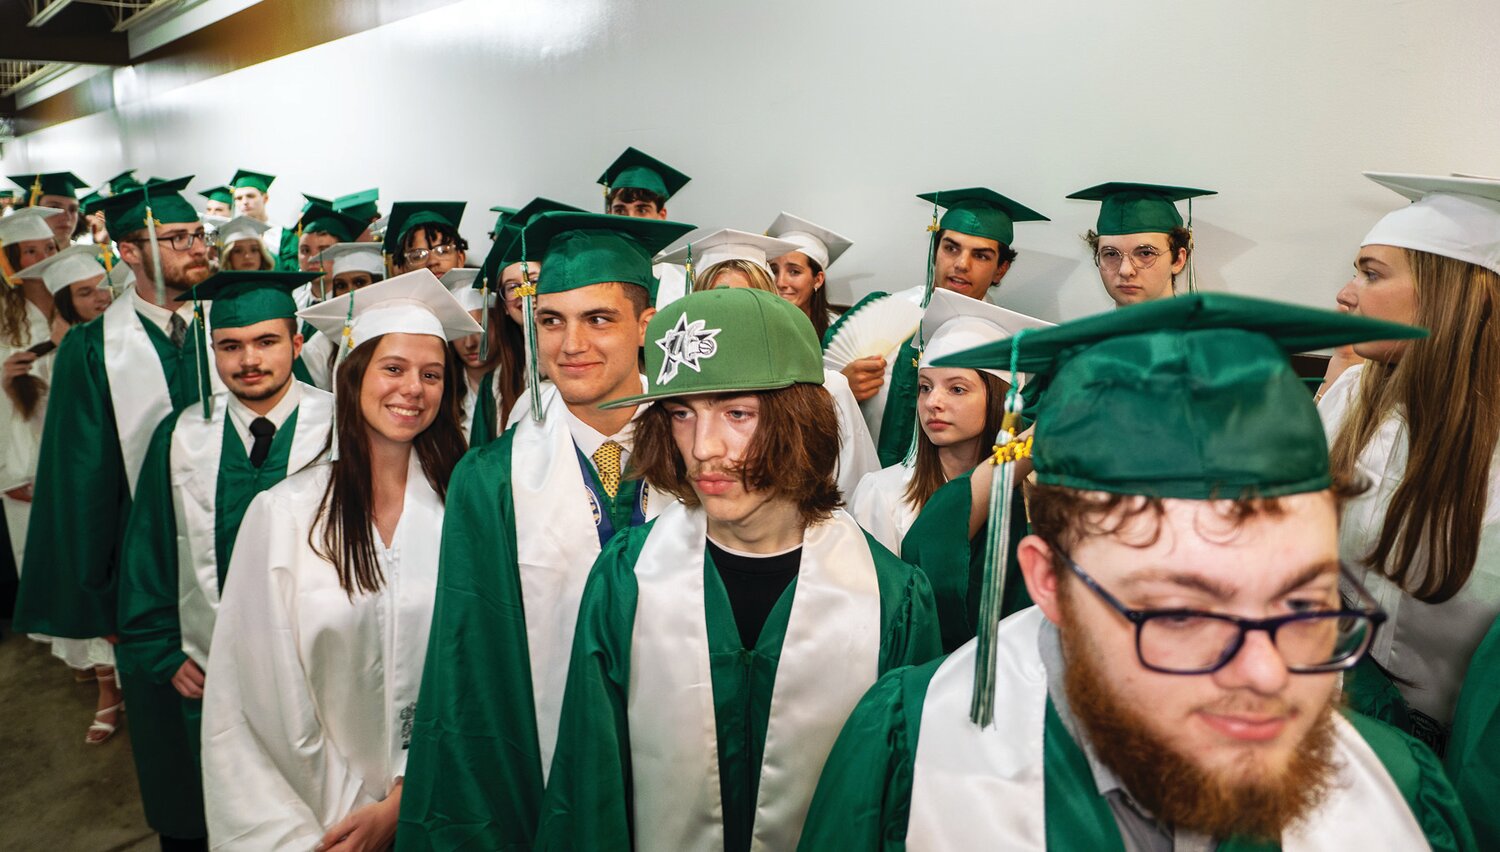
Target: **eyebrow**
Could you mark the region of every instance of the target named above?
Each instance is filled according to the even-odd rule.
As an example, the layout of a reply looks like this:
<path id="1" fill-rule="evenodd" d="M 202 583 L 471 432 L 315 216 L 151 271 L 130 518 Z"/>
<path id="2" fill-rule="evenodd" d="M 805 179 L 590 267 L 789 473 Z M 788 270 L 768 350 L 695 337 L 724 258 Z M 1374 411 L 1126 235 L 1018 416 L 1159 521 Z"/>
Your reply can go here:
<path id="1" fill-rule="evenodd" d="M 1123 581 L 1126 586 L 1135 586 L 1154 582 L 1171 584 L 1201 592 L 1217 600 L 1229 600 L 1235 596 L 1236 590 L 1226 584 L 1202 575 L 1164 569 L 1152 569 Z M 1321 561 L 1305 567 L 1286 581 L 1273 593 L 1272 598 L 1279 598 L 1329 573 L 1335 573 L 1337 561 Z"/>
<path id="2" fill-rule="evenodd" d="M 1356 259 L 1354 266 L 1357 268 L 1362 264 L 1378 265 L 1389 269 L 1389 265 L 1371 255 L 1361 254 Z"/>

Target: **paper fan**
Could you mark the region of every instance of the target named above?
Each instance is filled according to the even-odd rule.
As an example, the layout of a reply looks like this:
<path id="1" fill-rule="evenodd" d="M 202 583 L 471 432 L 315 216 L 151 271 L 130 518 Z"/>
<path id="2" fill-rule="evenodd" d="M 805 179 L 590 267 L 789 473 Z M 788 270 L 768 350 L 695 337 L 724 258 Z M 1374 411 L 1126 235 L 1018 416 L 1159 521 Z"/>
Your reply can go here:
<path id="1" fill-rule="evenodd" d="M 923 288 L 919 287 L 864 302 L 853 308 L 849 314 L 841 318 L 824 353 L 824 364 L 827 369 L 840 371 L 851 362 L 861 358 L 879 356 L 889 360 L 906 340 L 916 333 L 922 318 L 920 304 Z"/>

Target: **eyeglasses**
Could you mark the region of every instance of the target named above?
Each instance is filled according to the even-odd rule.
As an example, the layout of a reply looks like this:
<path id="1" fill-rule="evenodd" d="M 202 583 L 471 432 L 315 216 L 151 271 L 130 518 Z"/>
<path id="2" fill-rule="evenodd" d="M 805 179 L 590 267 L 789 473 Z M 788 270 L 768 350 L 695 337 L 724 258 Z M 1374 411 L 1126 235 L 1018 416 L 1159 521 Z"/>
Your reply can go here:
<path id="1" fill-rule="evenodd" d="M 158 243 L 170 245 L 173 250 L 183 252 L 191 250 L 197 243 L 201 242 L 207 247 L 209 243 L 205 231 L 201 229 L 197 231 L 158 236 Z M 150 242 L 149 237 L 129 240 L 134 243 L 142 244 Z"/>
<path id="2" fill-rule="evenodd" d="M 1142 245 L 1132 250 L 1129 254 L 1133 268 L 1146 269 L 1155 264 L 1158 259 L 1164 255 L 1162 251 L 1152 246 Z M 1126 254 L 1112 247 L 1099 248 L 1095 256 L 1096 265 L 1110 271 L 1118 270 Z"/>
<path id="3" fill-rule="evenodd" d="M 407 250 L 402 254 L 407 264 L 415 264 L 426 260 L 431 254 L 440 257 L 446 257 L 457 252 L 459 248 L 456 244 L 450 243 L 428 248 L 420 248 Z"/>
<path id="4" fill-rule="evenodd" d="M 1149 670 L 1169 674 L 1210 674 L 1223 668 L 1240 652 L 1250 631 L 1266 631 L 1290 673 L 1301 674 L 1324 673 L 1346 670 L 1358 663 L 1372 643 L 1377 628 L 1387 617 L 1375 604 L 1373 597 L 1341 567 L 1341 574 L 1370 607 L 1366 608 L 1298 612 L 1267 619 L 1254 619 L 1190 609 L 1136 610 L 1128 607 L 1101 586 L 1067 555 L 1062 555 L 1076 576 L 1090 589 L 1136 627 L 1135 644 L 1139 662 Z"/>

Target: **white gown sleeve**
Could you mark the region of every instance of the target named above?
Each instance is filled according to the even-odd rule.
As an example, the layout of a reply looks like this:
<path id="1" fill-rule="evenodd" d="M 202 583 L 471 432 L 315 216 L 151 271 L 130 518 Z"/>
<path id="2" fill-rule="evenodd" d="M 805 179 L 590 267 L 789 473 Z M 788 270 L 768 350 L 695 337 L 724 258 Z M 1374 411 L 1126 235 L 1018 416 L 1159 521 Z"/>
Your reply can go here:
<path id="1" fill-rule="evenodd" d="M 7 393 L 0 389 L 0 491 L 10 490 L 33 482 L 36 473 L 41 430 L 40 426 L 44 419 L 46 403 L 45 393 L 30 418 L 23 416 Z M 30 374 L 50 384 L 50 366 L 53 356 L 47 356 L 34 363 Z M 0 363 L 20 350 L 15 348 L 0 346 Z"/>
<path id="2" fill-rule="evenodd" d="M 841 492 L 848 499 L 865 476 L 880 469 L 879 461 L 875 445 L 859 405 L 855 399 L 846 378 L 839 372 L 825 369 L 825 387 L 833 398 L 840 432 L 840 447 L 838 463 L 837 481 Z"/>
<path id="3" fill-rule="evenodd" d="M 255 498 L 244 517 L 231 561 L 211 647 L 204 702 L 202 756 L 206 811 L 211 847 L 220 850 L 312 849 L 327 829 L 359 805 L 361 783 L 325 735 L 297 646 L 296 566 L 314 559 L 306 540 L 308 525 L 268 492 Z"/>
<path id="4" fill-rule="evenodd" d="M 311 338 L 304 342 L 301 358 L 314 385 L 320 389 L 332 392 L 332 375 L 328 358 L 334 347 L 332 340 L 321 332 L 316 332 Z"/>
<path id="5" fill-rule="evenodd" d="M 901 495 L 887 494 L 885 478 L 878 475 L 878 471 L 864 476 L 848 501 L 848 511 L 862 528 L 893 553 L 899 555 L 902 533 L 892 509 L 892 500 L 899 500 Z"/>

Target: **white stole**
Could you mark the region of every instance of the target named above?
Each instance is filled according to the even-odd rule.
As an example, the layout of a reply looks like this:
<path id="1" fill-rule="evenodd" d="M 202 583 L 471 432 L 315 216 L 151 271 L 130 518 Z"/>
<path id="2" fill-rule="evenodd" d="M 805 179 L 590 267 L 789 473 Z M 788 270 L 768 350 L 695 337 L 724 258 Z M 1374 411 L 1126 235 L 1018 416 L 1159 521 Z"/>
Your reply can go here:
<path id="1" fill-rule="evenodd" d="M 910 850 L 1046 849 L 1044 732 L 1048 680 L 1037 643 L 1044 616 L 1034 606 L 1010 616 L 1002 623 L 997 638 L 995 725 L 983 730 L 969 721 L 976 643 L 973 639 L 946 659 L 931 680 L 922 710 L 920 736 L 915 755 L 907 843 Z M 1310 817 L 1281 839 L 1284 852 L 1312 852 L 1329 849 L 1427 849 L 1427 840 L 1396 786 L 1373 751 L 1345 719 L 1335 715 L 1337 776 L 1325 801 Z"/>
<path id="2" fill-rule="evenodd" d="M 217 489 L 228 404 L 228 392 L 215 395 L 213 417 L 207 422 L 190 410 L 179 417 L 172 436 L 170 463 L 174 510 L 177 521 L 179 616 L 183 652 L 205 671 L 220 598 L 217 558 Z M 332 396 L 303 384 L 286 469 L 289 476 L 314 460 L 327 438 L 332 416 Z M 237 431 L 228 439 L 241 440 Z"/>
<path id="3" fill-rule="evenodd" d="M 556 391 L 543 395 L 546 419 L 538 423 L 527 416 L 517 421 L 510 456 L 511 496 L 516 516 L 516 553 L 523 601 L 538 739 L 544 781 L 550 772 L 579 606 L 586 581 L 600 550 L 594 511 L 568 424 L 565 400 Z M 524 401 L 514 407 L 518 412 L 526 409 Z M 648 514 L 656 500 L 648 500 Z"/>
<path id="4" fill-rule="evenodd" d="M 704 596 L 705 511 L 674 502 L 661 512 L 635 564 L 638 598 L 632 636 L 628 712 L 632 758 L 636 847 L 645 850 L 722 850 L 724 841 L 716 726 Z M 807 529 L 792 606 L 773 686 L 751 845 L 754 850 L 795 849 L 816 782 L 844 720 L 878 675 L 880 644 L 880 597 L 875 565 L 862 531 L 841 509 L 831 520 Z"/>

